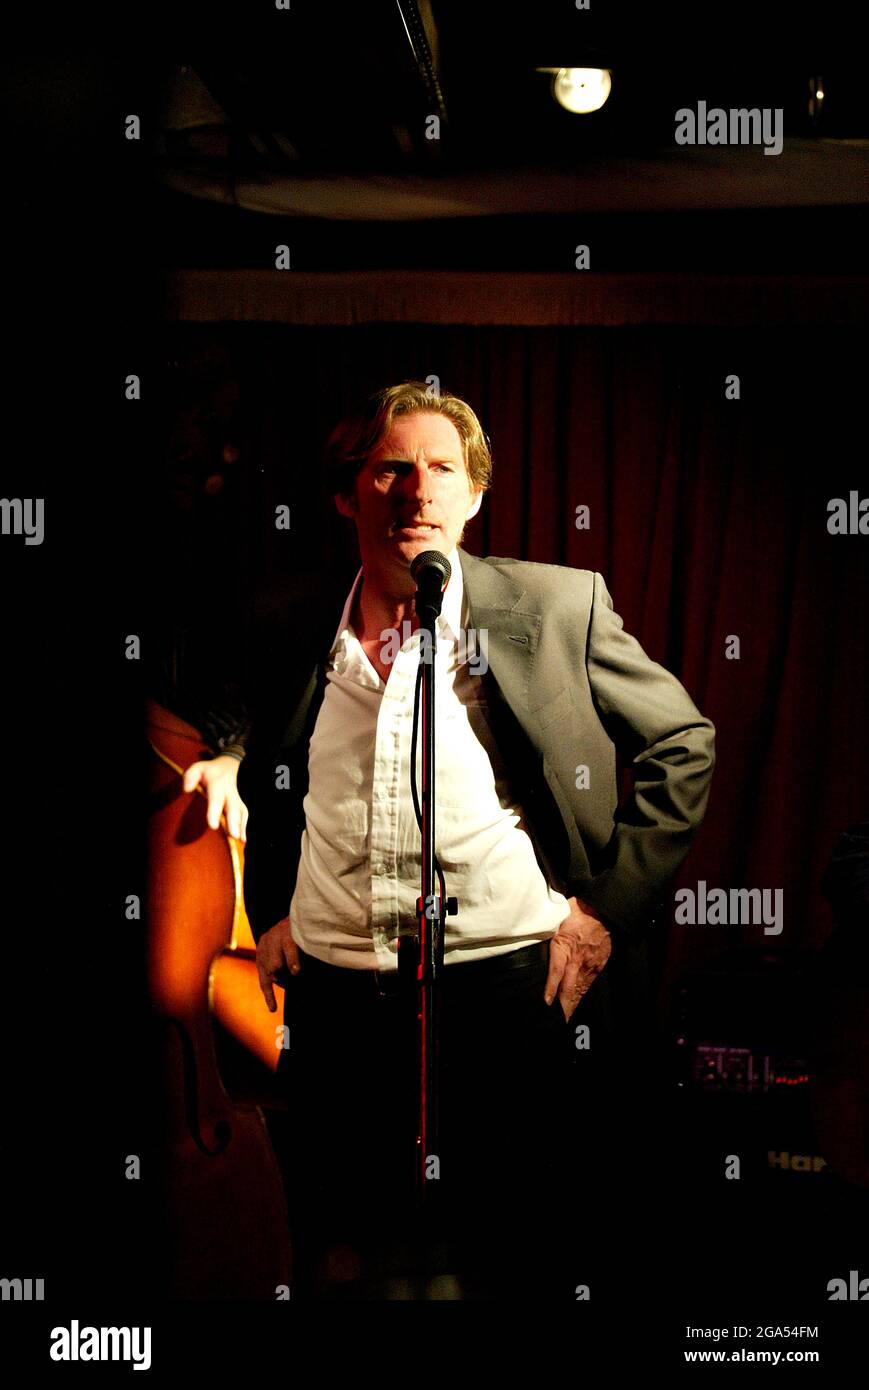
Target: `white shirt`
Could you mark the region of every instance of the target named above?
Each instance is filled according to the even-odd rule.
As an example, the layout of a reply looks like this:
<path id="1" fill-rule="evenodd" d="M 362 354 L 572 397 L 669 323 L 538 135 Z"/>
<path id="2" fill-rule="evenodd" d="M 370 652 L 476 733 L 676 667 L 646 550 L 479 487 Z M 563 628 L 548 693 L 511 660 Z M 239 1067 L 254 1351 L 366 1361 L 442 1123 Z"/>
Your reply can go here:
<path id="1" fill-rule="evenodd" d="M 420 631 L 408 636 L 396 654 L 386 683 L 375 671 L 349 621 L 363 570 L 358 571 L 332 645 L 323 701 L 309 745 L 309 790 L 304 801 L 306 824 L 290 918 L 293 939 L 306 953 L 330 964 L 357 969 L 397 970 L 397 929 L 414 927 L 420 886 L 421 834 L 414 814 L 409 775 L 415 681 L 419 663 Z M 448 557 L 453 568 L 438 621 L 435 668 L 436 780 L 435 852 L 445 876 L 447 895 L 458 898 L 458 914 L 446 916 L 443 964 L 483 959 L 551 938 L 570 911 L 566 897 L 548 885 L 522 821 L 522 810 L 507 782 L 489 725 L 480 668 L 486 637 L 469 635 L 461 563 L 456 547 Z M 417 748 L 417 794 L 421 783 L 421 730 Z"/>

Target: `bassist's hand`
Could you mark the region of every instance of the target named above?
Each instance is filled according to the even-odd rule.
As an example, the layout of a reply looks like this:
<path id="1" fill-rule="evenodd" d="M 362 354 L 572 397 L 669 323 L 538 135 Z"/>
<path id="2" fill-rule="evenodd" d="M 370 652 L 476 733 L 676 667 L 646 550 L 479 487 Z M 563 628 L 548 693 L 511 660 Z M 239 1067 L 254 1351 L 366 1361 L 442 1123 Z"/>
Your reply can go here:
<path id="1" fill-rule="evenodd" d="M 237 790 L 239 759 L 228 755 L 220 755 L 212 759 L 194 762 L 186 769 L 183 779 L 183 790 L 189 794 L 201 785 L 208 798 L 207 821 L 212 830 L 219 827 L 221 814 L 225 816 L 228 835 L 245 842 L 248 811 Z"/>

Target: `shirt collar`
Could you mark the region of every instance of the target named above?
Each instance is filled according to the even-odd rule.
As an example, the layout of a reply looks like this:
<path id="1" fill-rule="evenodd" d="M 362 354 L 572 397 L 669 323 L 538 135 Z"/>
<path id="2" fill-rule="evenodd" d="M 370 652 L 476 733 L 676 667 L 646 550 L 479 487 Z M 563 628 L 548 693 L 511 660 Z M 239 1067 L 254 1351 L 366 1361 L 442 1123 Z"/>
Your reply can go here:
<path id="1" fill-rule="evenodd" d="M 465 609 L 463 577 L 458 548 L 454 546 L 447 556 L 451 567 L 451 577 L 443 596 L 442 611 L 437 620 L 440 634 L 459 641 Z M 330 657 L 335 657 L 345 646 L 347 637 L 352 631 L 350 618 L 363 575 L 364 569 L 360 568 L 349 592 L 329 653 Z"/>

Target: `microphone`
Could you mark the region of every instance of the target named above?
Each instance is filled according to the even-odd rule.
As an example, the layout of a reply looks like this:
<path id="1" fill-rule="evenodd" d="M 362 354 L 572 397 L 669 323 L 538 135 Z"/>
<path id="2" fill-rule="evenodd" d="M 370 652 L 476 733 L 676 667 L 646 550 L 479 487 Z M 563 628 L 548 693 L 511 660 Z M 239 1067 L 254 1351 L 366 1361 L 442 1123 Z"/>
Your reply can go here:
<path id="1" fill-rule="evenodd" d="M 434 549 L 419 553 L 413 560 L 410 567 L 411 575 L 417 582 L 416 610 L 419 617 L 437 617 L 441 612 L 443 594 L 451 575 L 451 565 L 446 556 Z"/>

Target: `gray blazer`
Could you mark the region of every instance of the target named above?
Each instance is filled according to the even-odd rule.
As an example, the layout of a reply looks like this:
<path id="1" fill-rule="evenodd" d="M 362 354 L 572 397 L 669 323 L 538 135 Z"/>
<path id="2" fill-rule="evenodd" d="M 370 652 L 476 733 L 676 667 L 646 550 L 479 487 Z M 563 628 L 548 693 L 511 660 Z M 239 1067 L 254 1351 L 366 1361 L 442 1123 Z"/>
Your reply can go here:
<path id="1" fill-rule="evenodd" d="M 714 730 L 677 679 L 649 657 L 623 627 L 600 573 L 499 557 L 477 558 L 459 548 L 471 629 L 487 631 L 488 671 L 484 680 L 498 747 L 549 884 L 591 904 L 610 927 L 614 940 L 639 941 L 652 919 L 704 816 L 714 764 Z M 289 599 L 272 602 L 262 614 L 251 700 L 253 727 L 239 775 L 239 789 L 250 810 L 245 879 L 246 903 L 256 939 L 288 912 L 296 877 L 308 782 L 307 747 L 326 688 L 326 658 L 346 598 L 347 584 L 335 588 L 321 578 L 297 582 Z M 617 751 L 630 770 L 634 790 L 625 804 L 618 807 Z M 290 767 L 290 790 L 276 790 L 277 766 Z"/>

